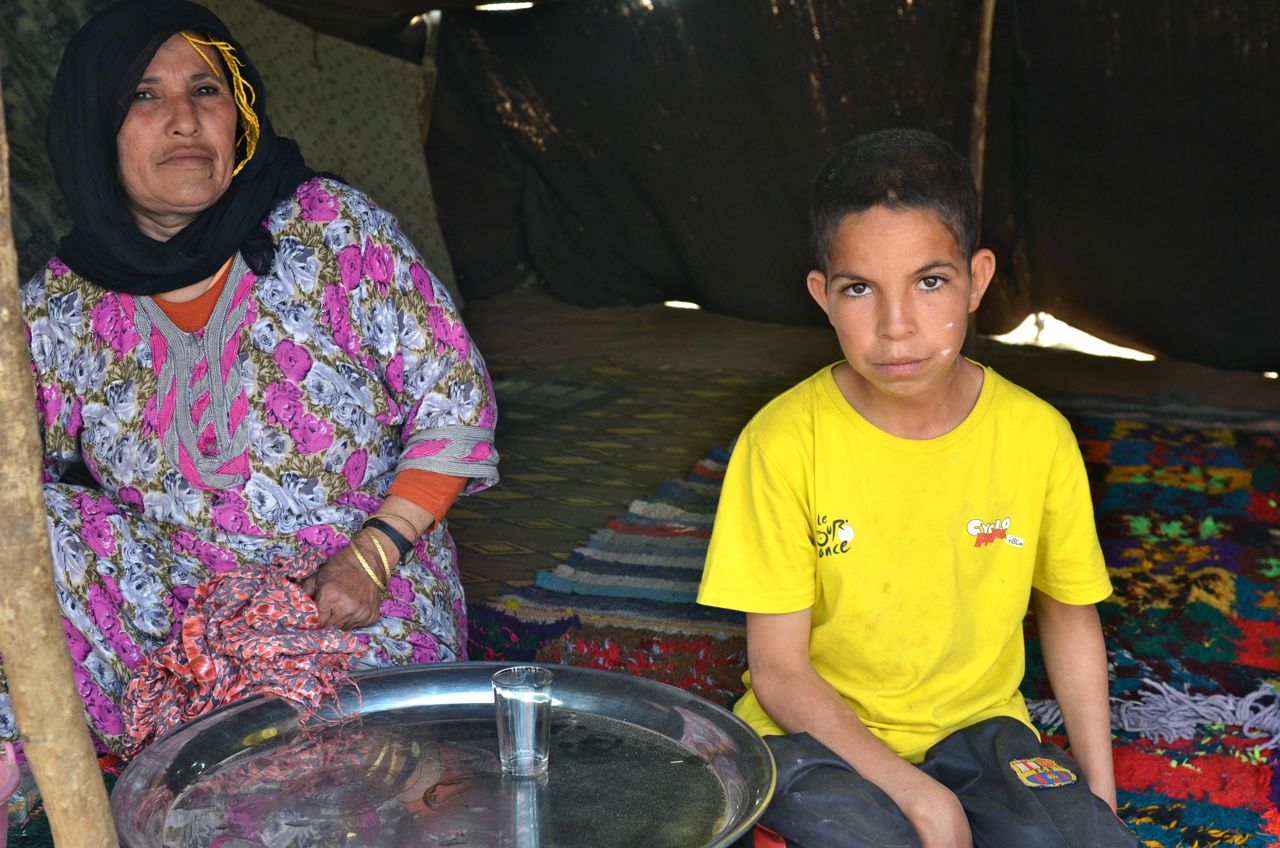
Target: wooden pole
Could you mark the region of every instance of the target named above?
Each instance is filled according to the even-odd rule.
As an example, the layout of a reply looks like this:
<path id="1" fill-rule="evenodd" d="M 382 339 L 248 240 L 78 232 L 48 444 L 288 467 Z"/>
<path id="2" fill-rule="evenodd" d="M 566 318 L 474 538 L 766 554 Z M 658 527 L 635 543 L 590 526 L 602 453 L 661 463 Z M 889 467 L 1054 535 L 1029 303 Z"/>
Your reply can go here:
<path id="1" fill-rule="evenodd" d="M 36 427 L 35 396 L 20 306 L 16 252 L 12 231 L 7 135 L 4 127 L 3 90 L 0 84 L 0 427 L 5 449 L 0 461 L 0 650 L 22 742 L 46 807 L 54 843 L 60 848 L 105 848 L 118 845 L 102 776 L 95 757 L 74 680 L 55 593 L 41 481 L 41 439 Z"/>
<path id="2" fill-rule="evenodd" d="M 974 82 L 974 97 L 972 111 L 970 143 L 970 161 L 976 188 L 979 221 L 982 213 L 984 190 L 984 169 L 988 108 L 988 98 L 993 31 L 996 0 L 983 0 L 982 4 Z M 977 347 L 977 329 L 976 312 L 968 315 L 966 335 L 962 351 L 964 355 L 973 358 Z"/>
<path id="3" fill-rule="evenodd" d="M 996 0 L 983 0 L 976 65 L 970 141 L 970 160 L 978 196 L 979 217 L 981 216 L 983 193 L 985 150 L 988 110 L 988 98 L 994 18 Z"/>

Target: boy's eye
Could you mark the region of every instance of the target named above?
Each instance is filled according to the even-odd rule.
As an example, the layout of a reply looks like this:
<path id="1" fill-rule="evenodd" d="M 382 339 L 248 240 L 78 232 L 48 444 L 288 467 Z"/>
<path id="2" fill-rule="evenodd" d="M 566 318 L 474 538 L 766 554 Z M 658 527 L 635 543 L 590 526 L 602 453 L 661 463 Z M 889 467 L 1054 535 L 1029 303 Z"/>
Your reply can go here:
<path id="1" fill-rule="evenodd" d="M 854 282 L 846 286 L 843 290 L 843 294 L 852 297 L 860 297 L 869 293 L 870 289 L 866 283 L 860 282 Z"/>
<path id="2" fill-rule="evenodd" d="M 933 275 L 922 278 L 919 282 L 919 287 L 927 291 L 934 291 L 939 289 L 944 285 L 946 281 L 943 277 Z"/>

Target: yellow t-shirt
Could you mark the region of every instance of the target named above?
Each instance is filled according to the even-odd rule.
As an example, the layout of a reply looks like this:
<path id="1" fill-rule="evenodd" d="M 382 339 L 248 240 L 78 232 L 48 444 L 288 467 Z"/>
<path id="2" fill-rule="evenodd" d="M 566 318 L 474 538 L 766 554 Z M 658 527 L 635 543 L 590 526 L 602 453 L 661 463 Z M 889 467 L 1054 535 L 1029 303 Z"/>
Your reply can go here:
<path id="1" fill-rule="evenodd" d="M 698 599 L 703 604 L 756 613 L 788 613 L 812 607 L 810 657 L 815 670 L 831 684 L 870 731 L 906 760 L 919 763 L 927 749 L 950 733 L 993 716 L 1010 716 L 1033 726 L 1018 688 L 1025 672 L 1023 625 L 1032 586 L 1064 603 L 1082 605 L 1103 601 L 1112 591 L 1094 525 L 1088 482 L 1078 445 L 1065 419 L 1051 406 L 987 368 L 977 404 L 959 427 L 935 439 L 911 440 L 889 435 L 860 416 L 840 393 L 829 366 L 771 401 L 747 425 L 734 449 L 724 483 Z M 752 692 L 749 687 L 734 711 L 762 735 L 785 733 L 766 714 Z"/>

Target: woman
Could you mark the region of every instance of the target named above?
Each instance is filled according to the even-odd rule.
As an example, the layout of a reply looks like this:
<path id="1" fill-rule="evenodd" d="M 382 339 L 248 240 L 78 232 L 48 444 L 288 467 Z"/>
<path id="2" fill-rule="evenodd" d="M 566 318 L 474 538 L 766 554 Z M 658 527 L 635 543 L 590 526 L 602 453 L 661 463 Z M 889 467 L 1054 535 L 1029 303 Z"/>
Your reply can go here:
<path id="1" fill-rule="evenodd" d="M 262 80 L 220 20 L 203 7 L 180 0 L 125 0 L 94 16 L 70 42 L 55 80 L 48 141 L 54 172 L 77 226 L 42 272 L 22 289 L 44 441 L 48 516 L 55 577 L 77 681 L 95 737 L 108 750 L 121 750 L 120 700 L 132 669 L 178 631 L 192 588 L 213 574 L 318 550 L 325 561 L 302 586 L 316 603 L 322 624 L 353 631 L 367 647 L 357 664 L 369 666 L 464 659 L 465 615 L 455 550 L 442 517 L 456 496 L 497 482 L 492 436 L 496 413 L 490 379 L 448 296 L 391 217 L 357 190 L 307 168 L 293 142 L 272 132 Z M 17 736 L 0 672 L 0 740 Z M 77 464 L 88 470 L 86 485 L 71 483 Z"/>

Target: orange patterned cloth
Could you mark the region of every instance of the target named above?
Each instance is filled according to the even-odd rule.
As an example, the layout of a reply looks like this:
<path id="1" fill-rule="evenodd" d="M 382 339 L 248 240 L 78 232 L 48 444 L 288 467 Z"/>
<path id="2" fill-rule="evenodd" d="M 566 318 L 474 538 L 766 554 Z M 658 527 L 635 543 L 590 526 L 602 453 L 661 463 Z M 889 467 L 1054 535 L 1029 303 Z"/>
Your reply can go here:
<path id="1" fill-rule="evenodd" d="M 348 682 L 352 661 L 366 649 L 356 635 L 331 627 L 321 627 L 315 602 L 301 590 L 300 582 L 317 571 L 327 557 L 317 551 L 307 551 L 293 558 L 249 566 L 214 576 L 196 587 L 178 635 L 146 657 L 127 685 L 123 706 L 127 758 L 131 757 L 170 728 L 253 694 L 276 694 L 297 704 L 306 718 L 343 684 Z"/>

